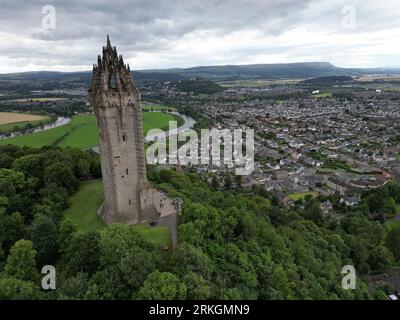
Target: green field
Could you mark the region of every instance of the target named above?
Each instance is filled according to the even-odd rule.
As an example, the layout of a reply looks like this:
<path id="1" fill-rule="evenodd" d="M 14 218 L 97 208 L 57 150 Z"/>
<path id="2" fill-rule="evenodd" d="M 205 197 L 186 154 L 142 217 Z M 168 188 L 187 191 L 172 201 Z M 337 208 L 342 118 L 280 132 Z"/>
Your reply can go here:
<path id="1" fill-rule="evenodd" d="M 73 117 L 70 123 L 60 127 L 43 131 L 6 139 L 0 140 L 0 145 L 15 144 L 15 145 L 24 146 L 41 147 L 47 145 L 56 145 L 64 147 L 74 147 L 83 149 L 93 147 L 98 145 L 98 131 L 95 115 L 79 115 Z M 144 135 L 152 128 L 159 128 L 164 130 L 168 128 L 169 121 L 178 120 L 178 127 L 183 120 L 181 117 L 161 112 L 143 112 L 143 123 Z"/>
<path id="2" fill-rule="evenodd" d="M 45 102 L 58 101 L 67 100 L 67 98 L 48 97 L 40 98 L 36 98 L 29 97 L 25 98 L 18 99 L 6 100 L 2 101 L 5 102 Z"/>
<path id="3" fill-rule="evenodd" d="M 72 222 L 77 228 L 78 232 L 83 233 L 95 230 L 100 230 L 106 227 L 106 225 L 97 214 L 97 212 L 104 200 L 103 189 L 103 184 L 99 181 L 87 181 L 82 183 L 78 191 L 69 199 L 69 208 L 64 213 L 64 218 Z M 150 227 L 142 225 L 136 225 L 131 227 L 135 229 L 147 240 L 165 247 L 169 245 L 169 233 L 167 227 Z"/>
<path id="4" fill-rule="evenodd" d="M 225 81 L 221 81 L 217 83 L 226 88 L 263 88 L 271 86 L 280 85 L 291 85 L 299 83 L 303 79 L 281 79 L 271 80 L 258 79 L 254 80 L 245 80 Z"/>
<path id="5" fill-rule="evenodd" d="M 322 93 L 311 95 L 311 96 L 315 98 L 325 98 L 332 97 L 332 93 L 330 92 L 324 92 L 326 93 Z"/>
<path id="6" fill-rule="evenodd" d="M 311 195 L 311 196 L 315 197 L 319 194 L 317 192 L 313 192 L 311 191 L 309 192 L 300 193 L 290 194 L 288 197 L 291 199 L 296 201 L 297 200 L 304 199 L 307 195 Z"/>
<path id="7" fill-rule="evenodd" d="M 141 104 L 142 110 L 151 110 L 160 111 L 175 110 L 174 108 L 166 106 L 166 105 L 155 104 L 147 103 L 143 103 Z"/>
<path id="8" fill-rule="evenodd" d="M 98 181 L 89 181 L 81 184 L 80 189 L 70 198 L 69 202 L 70 206 L 64 213 L 64 218 L 69 220 L 77 226 L 79 232 L 87 232 L 93 230 L 100 230 L 106 226 L 99 216 L 97 215 L 97 211 L 104 200 L 103 189 L 102 183 Z"/>

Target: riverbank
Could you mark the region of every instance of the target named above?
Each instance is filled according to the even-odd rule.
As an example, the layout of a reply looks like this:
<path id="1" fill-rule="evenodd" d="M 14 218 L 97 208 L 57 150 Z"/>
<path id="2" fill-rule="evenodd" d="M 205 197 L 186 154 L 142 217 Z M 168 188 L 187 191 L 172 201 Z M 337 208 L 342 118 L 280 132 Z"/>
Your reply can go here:
<path id="1" fill-rule="evenodd" d="M 24 146 L 41 147 L 47 145 L 54 145 L 62 147 L 71 147 L 85 149 L 91 148 L 98 145 L 98 131 L 96 117 L 92 114 L 88 115 L 77 115 L 70 119 L 68 123 L 57 127 L 28 134 L 0 140 L 0 145 L 14 144 L 15 145 Z M 157 128 L 168 128 L 169 121 L 177 120 L 176 115 L 164 112 L 143 112 L 143 127 L 145 135 L 150 129 Z"/>
<path id="2" fill-rule="evenodd" d="M 45 115 L 41 115 L 12 112 L 0 112 L 0 138 L 5 137 L 12 137 L 18 134 L 23 134 L 32 131 L 36 128 L 43 126 L 54 121 L 54 117 L 49 116 Z"/>

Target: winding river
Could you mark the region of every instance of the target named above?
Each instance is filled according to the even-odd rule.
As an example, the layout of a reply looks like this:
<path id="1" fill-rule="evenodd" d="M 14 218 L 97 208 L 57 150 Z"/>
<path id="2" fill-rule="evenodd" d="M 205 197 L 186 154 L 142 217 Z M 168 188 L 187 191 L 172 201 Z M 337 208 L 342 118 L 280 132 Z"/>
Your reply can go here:
<path id="1" fill-rule="evenodd" d="M 10 138 L 22 135 L 38 132 L 47 130 L 62 126 L 68 124 L 71 120 L 71 118 L 67 117 L 58 117 L 56 121 L 49 124 L 46 124 L 42 126 L 40 126 L 31 130 L 28 130 L 23 133 L 21 132 L 14 132 L 7 136 L 3 135 L 0 135 L 0 139 Z"/>
<path id="2" fill-rule="evenodd" d="M 183 132 L 187 130 L 192 128 L 196 122 L 194 119 L 186 115 L 176 112 L 166 112 L 172 114 L 180 116 L 184 121 L 184 122 L 181 126 L 177 128 L 177 133 Z M 154 141 L 155 136 L 157 135 L 146 135 L 145 140 L 147 142 Z M 99 153 L 99 148 L 97 145 L 96 147 L 92 147 L 91 149 L 96 152 Z M 164 133 L 166 133 L 166 137 L 168 137 L 173 133 L 169 130 Z M 146 111 L 149 112 L 163 112 L 165 111 Z"/>
<path id="3" fill-rule="evenodd" d="M 186 115 L 178 113 L 179 112 L 166 112 L 168 113 L 176 115 L 181 117 L 184 121 L 183 125 L 177 128 L 177 133 L 183 132 L 193 127 L 196 122 L 194 119 Z M 154 135 L 146 135 L 145 139 L 147 143 L 148 142 L 153 141 L 156 136 L 156 135 L 152 134 Z M 169 129 L 166 133 L 167 138 L 172 133 Z M 155 112 L 162 112 L 160 111 L 152 111 Z"/>
<path id="4" fill-rule="evenodd" d="M 71 120 L 71 118 L 67 117 L 58 117 L 56 121 L 50 124 L 45 125 L 35 129 L 33 132 L 38 132 L 47 130 L 51 129 L 64 125 L 68 124 Z"/>

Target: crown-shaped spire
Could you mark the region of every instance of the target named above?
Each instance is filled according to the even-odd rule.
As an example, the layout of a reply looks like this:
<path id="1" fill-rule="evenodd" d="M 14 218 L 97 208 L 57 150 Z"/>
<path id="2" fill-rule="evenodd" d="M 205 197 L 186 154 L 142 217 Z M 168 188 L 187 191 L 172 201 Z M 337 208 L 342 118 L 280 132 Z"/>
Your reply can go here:
<path id="1" fill-rule="evenodd" d="M 97 65 L 94 65 L 93 69 L 94 83 L 98 83 L 104 90 L 111 90 L 109 89 L 120 91 L 132 90 L 136 90 L 133 81 L 129 66 L 127 67 L 124 62 L 122 55 L 118 56 L 116 47 L 112 47 L 109 36 L 107 33 L 107 42 L 106 46 L 103 46 L 102 55 L 99 55 L 98 58 Z"/>

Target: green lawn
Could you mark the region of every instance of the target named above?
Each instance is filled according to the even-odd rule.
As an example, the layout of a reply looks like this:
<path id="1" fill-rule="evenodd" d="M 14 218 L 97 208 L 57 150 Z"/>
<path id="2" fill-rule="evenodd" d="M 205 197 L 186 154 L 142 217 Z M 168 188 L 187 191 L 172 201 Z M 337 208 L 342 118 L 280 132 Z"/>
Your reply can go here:
<path id="1" fill-rule="evenodd" d="M 64 218 L 69 220 L 76 225 L 78 232 L 85 233 L 94 230 L 101 230 L 107 226 L 97 214 L 97 212 L 104 200 L 103 187 L 102 183 L 99 181 L 87 181 L 82 183 L 78 191 L 69 199 L 69 208 L 64 213 Z M 167 227 L 152 227 L 141 225 L 135 225 L 131 227 L 136 229 L 143 237 L 149 241 L 160 245 L 164 247 L 169 245 L 169 232 Z"/>
<path id="2" fill-rule="evenodd" d="M 143 225 L 132 225 L 131 227 L 138 231 L 138 233 L 142 235 L 145 239 L 153 243 L 161 245 L 159 246 L 165 247 L 170 246 L 170 242 L 169 231 L 168 227 L 163 226 L 157 227 L 151 227 Z"/>
<path id="3" fill-rule="evenodd" d="M 11 138 L 0 140 L 0 145 L 14 144 L 21 146 L 25 145 L 35 147 L 41 147 L 47 145 L 58 145 L 64 147 L 89 148 L 98 145 L 98 133 L 96 119 L 94 115 L 80 115 L 78 116 L 74 116 L 71 122 L 63 126 L 56 128 Z M 161 112 L 143 112 L 143 123 L 144 135 L 149 130 L 153 128 L 159 128 L 164 130 L 168 128 L 169 121 L 178 120 L 178 127 L 180 121 L 183 121 L 181 117 Z"/>
<path id="4" fill-rule="evenodd" d="M 96 119 L 94 115 L 88 116 L 79 116 L 75 117 L 71 122 L 70 128 L 67 132 L 66 136 L 62 136 L 60 140 L 56 144 L 63 147 L 74 147 L 83 149 L 98 145 L 98 134 L 97 123 Z"/>
<path id="5" fill-rule="evenodd" d="M 308 192 L 300 193 L 290 194 L 288 197 L 291 199 L 297 201 L 295 200 L 303 199 L 306 197 L 304 196 L 310 195 L 314 197 L 315 197 L 319 194 L 317 192 L 313 192 L 312 191 Z"/>
<path id="6" fill-rule="evenodd" d="M 78 191 L 69 199 L 69 208 L 64 213 L 64 218 L 69 220 L 77 226 L 79 232 L 87 232 L 93 230 L 99 230 L 107 226 L 97 214 L 97 212 L 104 200 L 103 189 L 102 183 L 98 181 L 88 181 L 82 183 Z"/>

